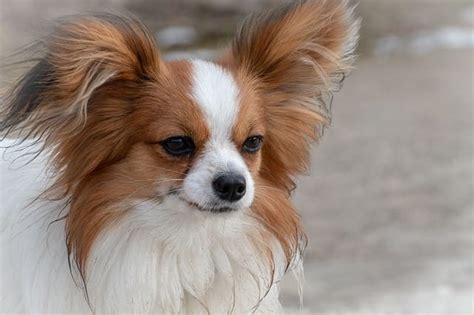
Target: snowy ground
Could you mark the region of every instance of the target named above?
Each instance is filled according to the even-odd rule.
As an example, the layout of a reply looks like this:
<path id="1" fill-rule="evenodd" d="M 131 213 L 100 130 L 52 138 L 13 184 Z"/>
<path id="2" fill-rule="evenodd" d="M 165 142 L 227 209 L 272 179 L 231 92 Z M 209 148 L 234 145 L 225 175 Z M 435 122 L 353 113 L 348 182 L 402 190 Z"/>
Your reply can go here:
<path id="1" fill-rule="evenodd" d="M 449 5 L 439 0 L 389 1 L 362 0 L 360 8 L 374 16 L 365 17 L 365 35 L 375 34 L 380 37 L 364 40 L 367 44 L 354 72 L 347 80 L 341 93 L 335 96 L 333 106 L 333 124 L 314 151 L 311 175 L 301 180 L 295 198 L 302 215 L 310 241 L 305 258 L 306 279 L 304 311 L 309 314 L 329 314 L 472 315 L 474 311 L 474 213 L 473 190 L 474 81 L 473 18 L 474 10 L 470 7 L 460 10 L 466 1 L 451 0 Z M 4 56 L 37 34 L 35 27 L 37 21 L 91 7 L 97 9 L 97 1 L 76 2 L 68 0 L 59 5 L 57 1 L 0 0 L 0 56 Z M 293 310 L 297 309 L 297 292 L 289 279 L 283 289 L 283 301 Z M 127 0 L 101 1 L 102 8 L 122 6 Z"/>

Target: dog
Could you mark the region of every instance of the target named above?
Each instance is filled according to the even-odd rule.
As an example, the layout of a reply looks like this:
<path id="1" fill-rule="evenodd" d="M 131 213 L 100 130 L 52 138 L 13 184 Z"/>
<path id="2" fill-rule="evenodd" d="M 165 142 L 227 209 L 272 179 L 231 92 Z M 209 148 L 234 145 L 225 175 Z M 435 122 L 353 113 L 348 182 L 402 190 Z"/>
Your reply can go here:
<path id="1" fill-rule="evenodd" d="M 311 144 L 320 138 L 322 129 L 329 123 L 328 96 L 338 90 L 354 59 L 359 23 L 346 0 L 309 0 L 294 2 L 248 17 L 229 46 L 215 62 L 196 60 L 164 61 L 150 33 L 136 18 L 113 14 L 84 15 L 63 19 L 40 44 L 40 55 L 35 64 L 2 98 L 0 128 L 2 139 L 0 226 L 1 240 L 1 312 L 54 313 L 278 313 L 283 311 L 279 298 L 279 282 L 289 270 L 302 275 L 302 255 L 306 241 L 300 219 L 291 201 L 295 177 L 307 171 Z"/>

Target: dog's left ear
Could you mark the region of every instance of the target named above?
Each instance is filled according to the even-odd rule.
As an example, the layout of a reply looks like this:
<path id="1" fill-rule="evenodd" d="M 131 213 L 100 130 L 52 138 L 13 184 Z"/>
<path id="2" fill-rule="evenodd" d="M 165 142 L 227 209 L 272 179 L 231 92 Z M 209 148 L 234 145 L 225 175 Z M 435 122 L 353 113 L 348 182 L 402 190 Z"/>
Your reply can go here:
<path id="1" fill-rule="evenodd" d="M 243 77 L 248 79 L 258 92 L 266 113 L 267 131 L 263 152 L 262 167 L 263 175 L 278 185 L 284 185 L 286 189 L 291 189 L 293 176 L 306 170 L 311 140 L 316 140 L 322 127 L 329 122 L 329 116 L 324 103 L 324 96 L 338 89 L 343 78 L 351 66 L 353 59 L 352 54 L 358 38 L 359 21 L 352 18 L 352 10 L 345 0 L 308 0 L 293 2 L 283 7 L 262 14 L 251 16 L 244 22 L 233 43 L 231 54 L 225 57 L 223 62 L 227 64 Z"/>

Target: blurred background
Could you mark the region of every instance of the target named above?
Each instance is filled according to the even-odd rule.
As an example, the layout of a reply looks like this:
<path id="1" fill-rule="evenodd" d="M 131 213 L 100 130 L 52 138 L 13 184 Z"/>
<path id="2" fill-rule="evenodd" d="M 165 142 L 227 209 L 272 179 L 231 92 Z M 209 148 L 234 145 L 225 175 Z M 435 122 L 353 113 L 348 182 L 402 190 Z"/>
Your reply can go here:
<path id="1" fill-rule="evenodd" d="M 346 79 L 344 88 L 335 96 L 332 109 L 333 123 L 314 150 L 311 174 L 300 180 L 295 200 L 303 219 L 310 242 L 305 257 L 306 282 L 303 312 L 309 314 L 474 314 L 474 205 L 473 201 L 474 71 L 474 2 L 466 0 L 360 0 L 356 13 L 363 18 L 358 61 L 352 75 Z M 108 10 L 120 12 L 129 11 L 141 18 L 155 35 L 167 59 L 185 58 L 191 56 L 212 60 L 227 43 L 240 19 L 250 12 L 277 5 L 279 0 L 0 0 L 0 59 L 3 63 L 12 54 L 42 34 L 55 17 L 82 12 Z M 283 284 L 283 301 L 289 313 L 298 312 L 298 295 L 291 278 Z M 0 86 L 5 86 L 13 76 L 0 71 Z"/>

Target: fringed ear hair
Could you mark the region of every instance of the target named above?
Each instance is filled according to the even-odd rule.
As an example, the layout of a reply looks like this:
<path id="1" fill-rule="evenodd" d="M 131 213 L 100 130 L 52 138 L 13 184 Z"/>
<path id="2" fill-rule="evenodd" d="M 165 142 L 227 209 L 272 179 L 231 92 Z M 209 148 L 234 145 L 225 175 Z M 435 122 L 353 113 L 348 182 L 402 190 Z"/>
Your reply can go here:
<path id="1" fill-rule="evenodd" d="M 0 108 L 0 137 L 14 137 L 19 142 L 26 140 L 28 144 L 37 143 L 34 154 L 24 151 L 24 155 L 32 156 L 31 160 L 44 149 L 48 149 L 54 170 L 59 175 L 53 189 L 61 195 L 70 190 L 73 185 L 77 184 L 78 180 L 107 162 L 119 159 L 125 150 L 127 143 L 127 124 L 137 100 L 137 88 L 151 86 L 165 70 L 165 64 L 161 62 L 153 39 L 142 24 L 136 19 L 119 15 L 104 14 L 91 16 L 75 16 L 60 21 L 53 31 L 41 44 L 43 54 L 37 63 L 10 91 Z M 23 145 L 17 150 L 22 150 Z"/>
<path id="2" fill-rule="evenodd" d="M 35 66 L 13 87 L 2 105 L 0 120 L 0 136 L 11 136 L 21 140 L 32 140 L 41 144 L 42 148 L 47 150 L 56 174 L 55 181 L 47 191 L 49 198 L 65 199 L 69 212 L 59 220 L 66 219 L 67 247 L 70 259 L 74 259 L 80 274 L 84 277 L 86 259 L 93 241 L 104 226 L 118 216 L 120 212 L 96 211 L 107 207 L 102 188 L 103 182 L 87 176 L 112 161 L 118 160 L 126 154 L 126 149 L 131 141 L 130 122 L 137 104 L 143 101 L 141 97 L 157 85 L 167 66 L 161 61 L 153 39 L 144 26 L 134 18 L 118 15 L 104 14 L 91 16 L 78 16 L 64 19 L 41 44 L 43 54 Z"/>
<path id="3" fill-rule="evenodd" d="M 160 60 L 153 40 L 141 23 L 136 19 L 118 15 L 104 14 L 91 16 L 76 16 L 63 20 L 41 44 L 43 55 L 40 60 L 11 90 L 5 98 L 0 117 L 0 135 L 5 136 L 14 133 L 16 137 L 29 138 L 42 141 L 47 145 L 53 145 L 74 135 L 83 127 L 88 113 L 88 108 L 97 91 L 103 86 L 114 80 L 154 80 L 160 67 Z"/>
<path id="4" fill-rule="evenodd" d="M 337 89 L 345 75 L 351 67 L 354 49 L 358 38 L 359 21 L 352 17 L 353 8 L 349 8 L 346 0 L 308 0 L 293 2 L 281 8 L 269 11 L 265 13 L 251 16 L 244 22 L 233 43 L 231 57 L 227 56 L 225 62 L 249 78 L 254 83 L 262 98 L 266 113 L 267 127 L 266 144 L 263 151 L 263 174 L 271 181 L 290 190 L 293 184 L 291 177 L 306 170 L 311 141 L 319 138 L 322 127 L 329 123 L 329 116 L 324 97 Z"/>

